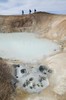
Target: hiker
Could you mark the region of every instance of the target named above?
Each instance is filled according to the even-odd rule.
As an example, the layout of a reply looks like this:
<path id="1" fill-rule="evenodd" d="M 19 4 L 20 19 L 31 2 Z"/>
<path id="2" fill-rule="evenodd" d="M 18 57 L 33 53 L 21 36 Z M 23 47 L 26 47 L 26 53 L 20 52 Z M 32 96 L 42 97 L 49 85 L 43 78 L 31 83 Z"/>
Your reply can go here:
<path id="1" fill-rule="evenodd" d="M 29 13 L 30 15 L 32 11 L 30 10 L 32 9 L 29 9 Z"/>
<path id="2" fill-rule="evenodd" d="M 24 10 L 22 10 L 22 15 L 24 15 Z"/>
<path id="3" fill-rule="evenodd" d="M 34 13 L 36 13 L 36 9 L 34 9 Z"/>

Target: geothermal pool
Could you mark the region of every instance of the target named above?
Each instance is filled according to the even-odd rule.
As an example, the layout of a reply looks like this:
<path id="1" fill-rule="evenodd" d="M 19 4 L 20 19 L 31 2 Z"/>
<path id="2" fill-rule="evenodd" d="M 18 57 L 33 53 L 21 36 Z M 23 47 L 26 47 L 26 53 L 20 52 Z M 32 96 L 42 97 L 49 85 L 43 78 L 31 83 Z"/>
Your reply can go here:
<path id="1" fill-rule="evenodd" d="M 28 62 L 32 61 L 30 62 L 36 61 L 42 58 L 50 55 L 59 51 L 59 45 L 55 43 L 50 40 L 46 39 L 42 39 L 37 37 L 33 34 L 29 33 L 10 33 L 12 34 L 8 33 L 3 33 L 5 34 L 1 33 L 0 34 L 0 57 L 1 57 L 14 60 L 22 60 Z"/>

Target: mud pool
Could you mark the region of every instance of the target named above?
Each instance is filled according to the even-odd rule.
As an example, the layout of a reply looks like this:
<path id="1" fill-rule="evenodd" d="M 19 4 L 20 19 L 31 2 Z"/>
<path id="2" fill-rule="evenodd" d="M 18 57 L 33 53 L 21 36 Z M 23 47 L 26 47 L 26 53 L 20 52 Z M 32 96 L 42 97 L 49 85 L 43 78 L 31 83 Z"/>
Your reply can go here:
<path id="1" fill-rule="evenodd" d="M 48 77 L 52 72 L 52 70 L 48 69 L 47 66 L 39 65 L 40 66 L 36 66 L 33 68 L 28 67 L 30 66 L 26 66 L 22 64 L 23 65 L 14 65 L 17 66 L 13 68 L 15 68 L 14 74 L 15 72 L 14 76 L 15 75 L 14 77 L 16 78 L 18 82 L 14 84 L 21 89 L 23 89 L 23 90 L 28 92 L 31 93 L 40 93 L 41 91 L 49 86 L 49 82 Z"/>

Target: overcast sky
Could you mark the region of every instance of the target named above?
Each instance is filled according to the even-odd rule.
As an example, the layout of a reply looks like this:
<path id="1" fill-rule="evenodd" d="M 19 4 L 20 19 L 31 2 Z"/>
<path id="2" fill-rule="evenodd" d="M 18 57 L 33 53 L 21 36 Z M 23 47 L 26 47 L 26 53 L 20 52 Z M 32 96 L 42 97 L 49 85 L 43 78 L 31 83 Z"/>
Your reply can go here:
<path id="1" fill-rule="evenodd" d="M 26 14 L 27 13 L 28 13 L 29 9 L 33 10 L 32 11 L 35 9 L 38 11 L 44 11 L 54 13 L 56 13 L 61 14 L 59 13 L 64 14 L 66 14 L 66 0 L 0 0 L 0 14 L 3 15 L 1 14 L 6 15 L 4 14 L 8 15 L 7 14 L 11 15 L 15 14 L 13 15 L 17 14 L 21 14 L 21 10 L 24 10 Z"/>

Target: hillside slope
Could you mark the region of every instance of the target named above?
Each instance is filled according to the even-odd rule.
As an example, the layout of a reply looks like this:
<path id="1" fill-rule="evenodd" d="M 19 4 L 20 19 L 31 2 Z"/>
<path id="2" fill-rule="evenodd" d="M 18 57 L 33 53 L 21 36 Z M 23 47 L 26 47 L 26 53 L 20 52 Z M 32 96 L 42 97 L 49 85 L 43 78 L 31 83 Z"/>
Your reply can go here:
<path id="1" fill-rule="evenodd" d="M 66 15 L 57 15 L 51 14 L 44 12 L 38 12 L 33 14 L 28 15 L 24 15 L 14 16 L 0 16 L 0 32 L 5 32 L 3 33 L 8 32 L 32 32 L 41 33 L 42 35 L 43 36 L 48 37 L 50 35 L 52 36 L 49 38 L 54 38 L 52 37 L 56 38 L 59 37 L 59 34 L 61 38 L 62 35 L 66 36 Z"/>

